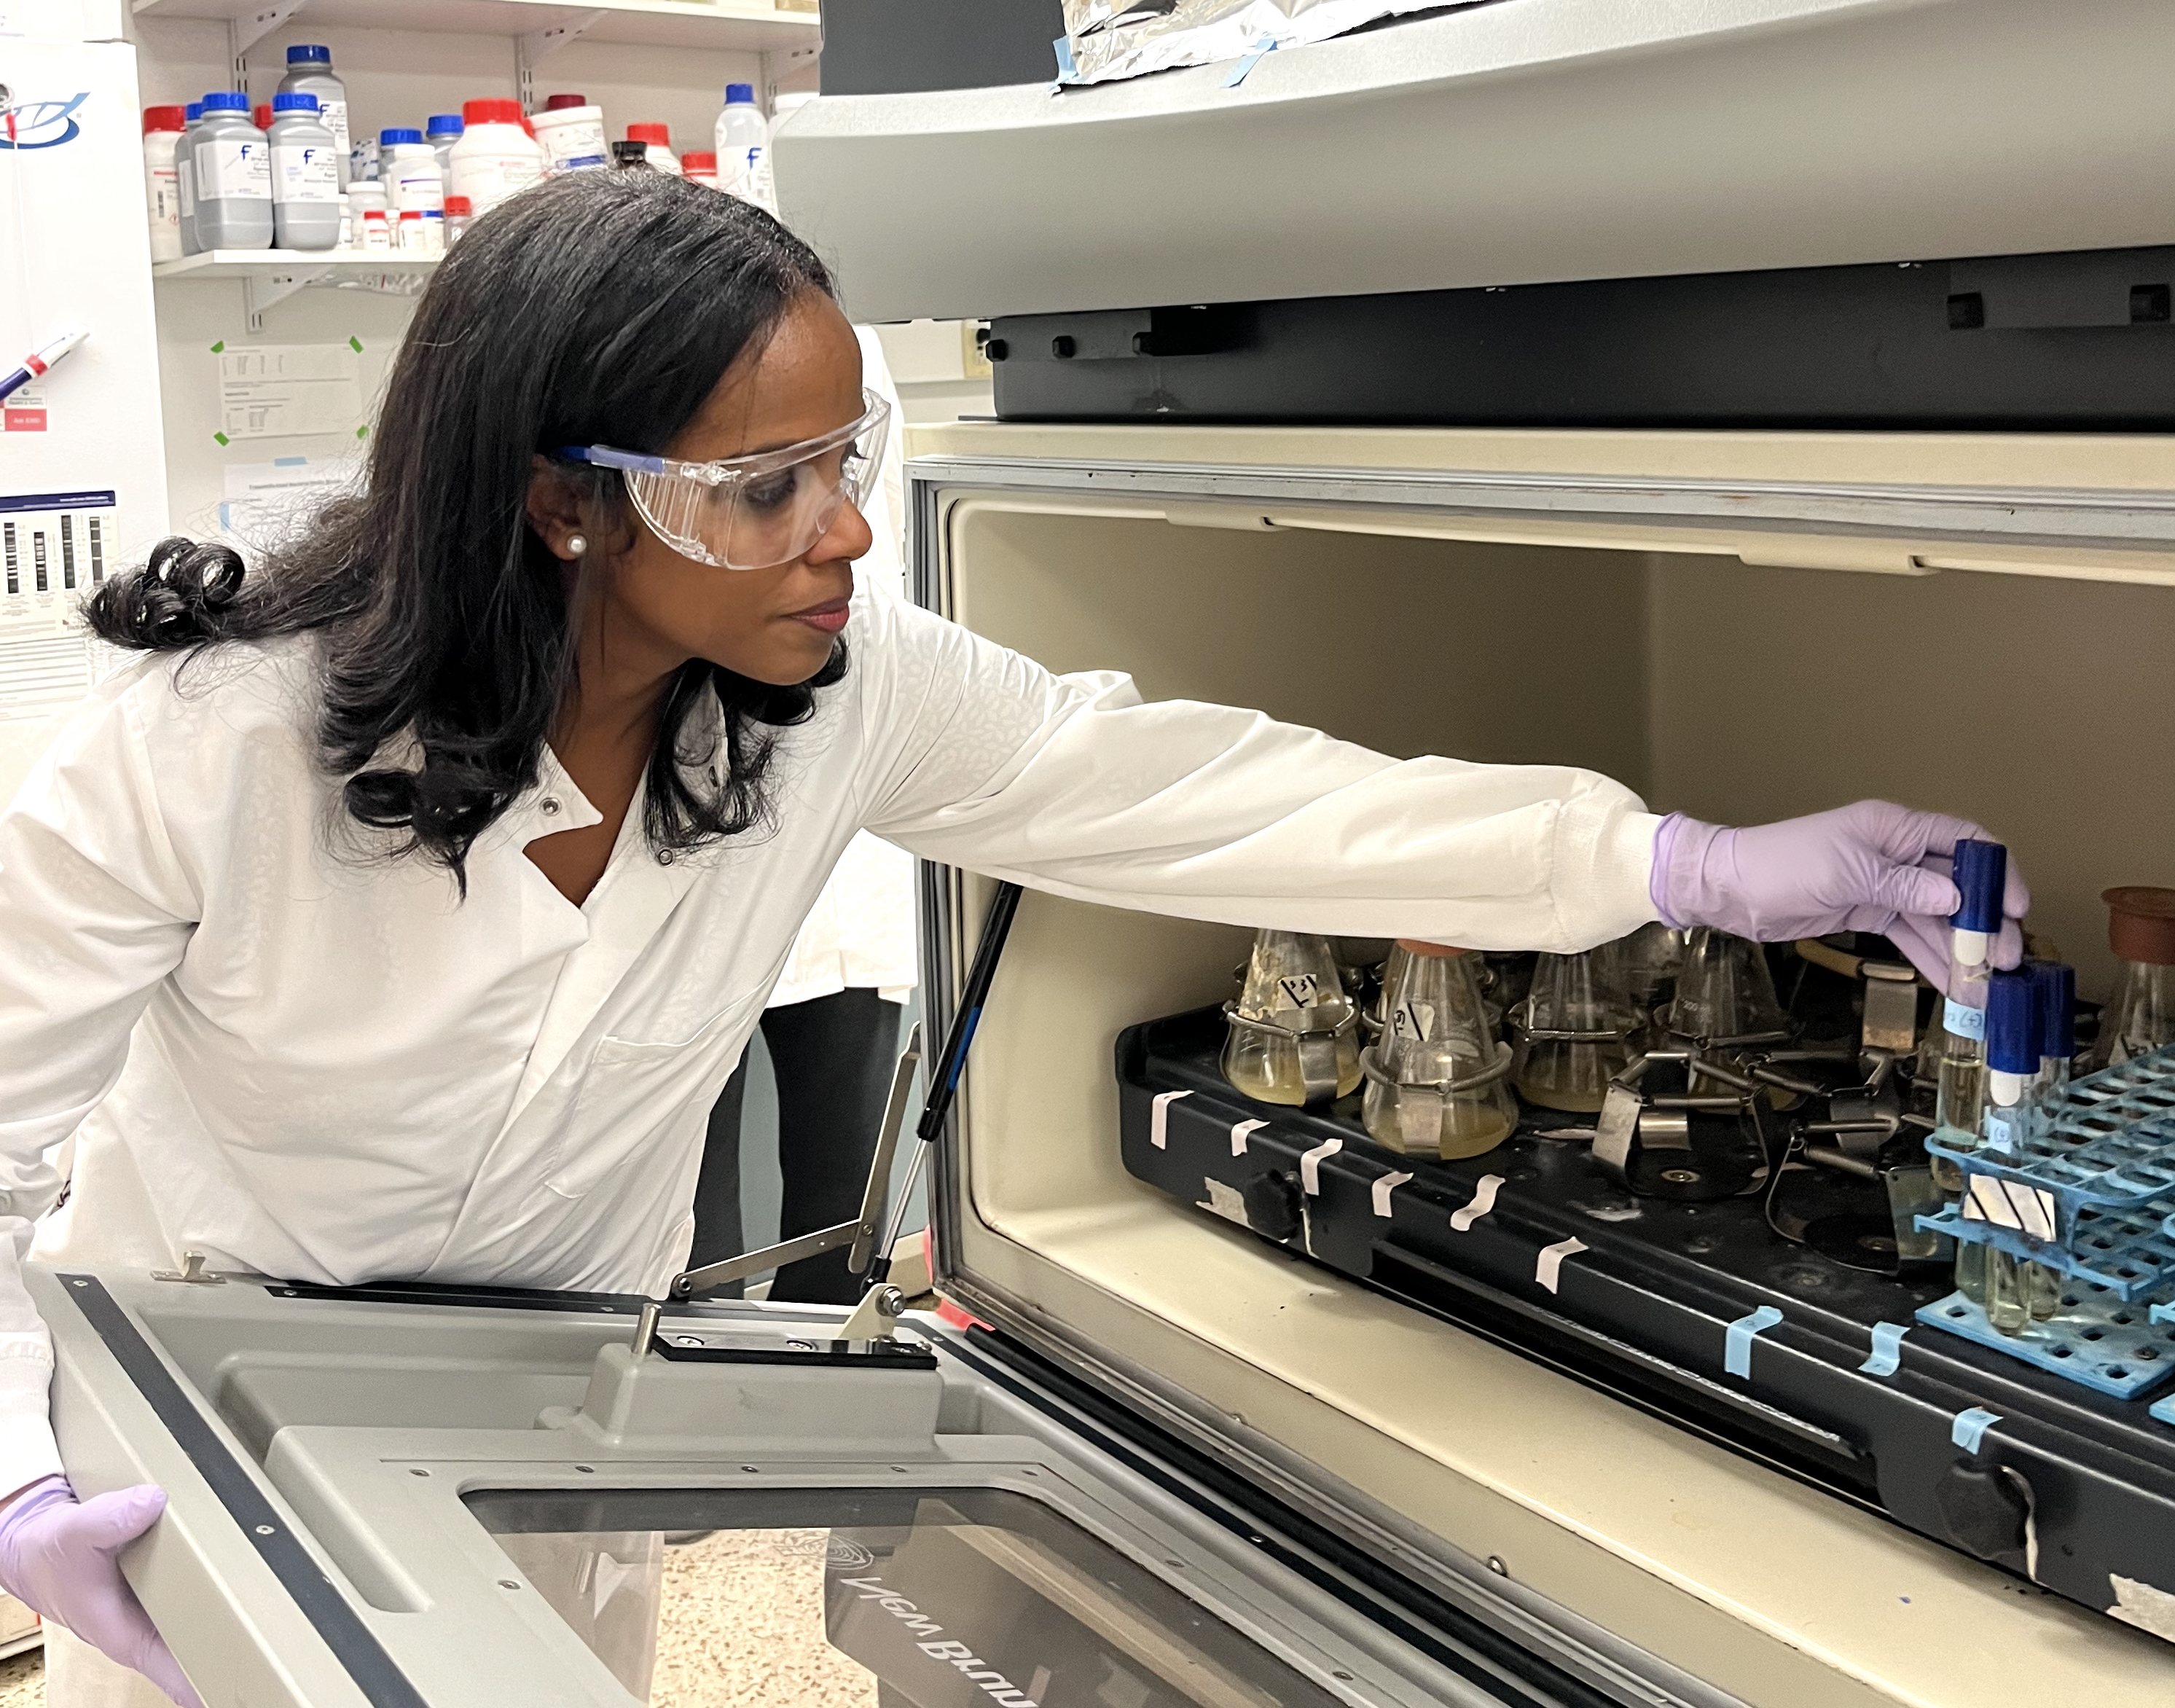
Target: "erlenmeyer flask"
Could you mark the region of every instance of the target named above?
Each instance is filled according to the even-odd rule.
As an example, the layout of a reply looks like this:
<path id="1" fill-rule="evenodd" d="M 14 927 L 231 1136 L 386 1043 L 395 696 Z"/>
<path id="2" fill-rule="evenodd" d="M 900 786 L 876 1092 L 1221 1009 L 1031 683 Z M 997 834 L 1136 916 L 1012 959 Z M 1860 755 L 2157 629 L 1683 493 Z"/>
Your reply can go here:
<path id="1" fill-rule="evenodd" d="M 1363 1120 L 1375 1141 L 1400 1152 L 1453 1160 L 1481 1154 L 1510 1137 L 1516 1125 L 1516 1107 L 1507 1086 L 1510 1053 L 1486 1023 L 1478 973 L 1478 956 L 1442 946 L 1399 941 L 1386 968 L 1381 1034 L 1365 1054 Z"/>
<path id="2" fill-rule="evenodd" d="M 1691 930 L 1668 1019 L 1668 1030 L 1683 1038 L 1701 1040 L 1720 1048 L 1783 1039 L 1788 1030 L 1764 952 L 1758 944 L 1706 926 Z"/>
<path id="3" fill-rule="evenodd" d="M 1624 987 L 1619 945 L 1611 944 L 1576 955 L 1541 954 L 1527 995 L 1510 1018 L 1516 1045 L 1512 1078 L 1517 1095 L 1527 1103 L 1570 1113 L 1596 1113 L 1601 1109 L 1610 1079 L 1629 1064 L 1629 1039 L 1642 1022 Z"/>
<path id="4" fill-rule="evenodd" d="M 1356 1089 L 1360 1079 L 1357 1011 L 1343 988 L 1332 948 L 1326 938 L 1281 931 L 1257 930 L 1239 998 L 1225 1007 L 1229 1028 L 1221 1066 L 1228 1081 L 1245 1095 L 1261 1102 L 1293 1106 L 1326 1102 Z"/>
<path id="5" fill-rule="evenodd" d="M 2089 1063 L 2092 1070 L 2120 1064 L 2175 1042 L 2175 890 L 2147 887 L 2125 887 L 2105 891 L 2102 899 L 2110 908 L 2109 941 L 2122 963 L 2113 996 L 2105 1007 Z"/>
<path id="6" fill-rule="evenodd" d="M 1686 931 L 1653 920 L 1615 946 L 1622 963 L 1624 984 L 1632 1001 L 1643 1011 L 1651 1010 L 1678 978 L 1685 959 Z"/>

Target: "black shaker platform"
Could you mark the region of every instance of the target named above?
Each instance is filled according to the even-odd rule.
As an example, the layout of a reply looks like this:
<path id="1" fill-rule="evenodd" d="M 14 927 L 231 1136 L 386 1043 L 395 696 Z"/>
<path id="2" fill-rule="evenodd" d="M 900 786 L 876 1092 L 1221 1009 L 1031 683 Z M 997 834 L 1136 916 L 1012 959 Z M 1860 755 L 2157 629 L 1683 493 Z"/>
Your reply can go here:
<path id="1" fill-rule="evenodd" d="M 1207 1009 L 1131 1028 L 1117 1041 L 1123 1162 L 1134 1177 L 1424 1311 L 1435 1315 L 2083 1604 L 2107 1610 L 2118 1600 L 2111 1575 L 2175 1591 L 2175 1429 L 2149 1418 L 2146 1401 L 2117 1401 L 1914 1321 L 1917 1309 L 1954 1288 L 1945 1265 L 1874 1273 L 1778 1236 L 1763 1212 L 1759 1138 L 1728 1122 L 1697 1135 L 1689 1189 L 1635 1170 L 1635 1187 L 1700 1192 L 1706 1202 L 1633 1195 L 1610 1184 L 1578 1139 L 1535 1136 L 1590 1128 L 1592 1119 L 1527 1109 L 1515 1138 L 1482 1157 L 1453 1163 L 1408 1158 L 1374 1144 L 1360 1123 L 1356 1094 L 1319 1112 L 1256 1104 L 1231 1088 L 1218 1068 L 1225 1028 L 1220 1010 Z M 1782 1177 L 1798 1220 L 1831 1230 L 1877 1226 L 1857 1181 L 1793 1167 Z"/>

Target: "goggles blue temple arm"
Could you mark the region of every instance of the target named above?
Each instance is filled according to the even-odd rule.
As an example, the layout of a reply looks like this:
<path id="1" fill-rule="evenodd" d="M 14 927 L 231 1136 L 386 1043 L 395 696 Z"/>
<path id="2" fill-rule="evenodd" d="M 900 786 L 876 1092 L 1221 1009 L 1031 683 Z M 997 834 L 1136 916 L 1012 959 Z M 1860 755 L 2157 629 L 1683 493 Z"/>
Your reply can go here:
<path id="1" fill-rule="evenodd" d="M 626 470 L 662 474 L 665 472 L 665 459 L 654 456 L 630 453 L 600 445 L 561 447 L 557 454 L 566 459 Z"/>

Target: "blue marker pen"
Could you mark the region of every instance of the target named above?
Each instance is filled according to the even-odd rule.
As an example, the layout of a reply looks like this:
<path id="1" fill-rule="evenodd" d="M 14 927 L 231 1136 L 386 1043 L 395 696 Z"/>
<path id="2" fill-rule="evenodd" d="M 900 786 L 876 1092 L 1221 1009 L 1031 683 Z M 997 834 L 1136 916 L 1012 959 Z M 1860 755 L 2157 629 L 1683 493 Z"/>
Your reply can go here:
<path id="1" fill-rule="evenodd" d="M 3 399 L 21 388 L 46 373 L 49 369 L 84 341 L 87 333 L 79 328 L 68 330 L 24 358 L 21 365 L 4 377 L 0 377 L 0 399 Z"/>

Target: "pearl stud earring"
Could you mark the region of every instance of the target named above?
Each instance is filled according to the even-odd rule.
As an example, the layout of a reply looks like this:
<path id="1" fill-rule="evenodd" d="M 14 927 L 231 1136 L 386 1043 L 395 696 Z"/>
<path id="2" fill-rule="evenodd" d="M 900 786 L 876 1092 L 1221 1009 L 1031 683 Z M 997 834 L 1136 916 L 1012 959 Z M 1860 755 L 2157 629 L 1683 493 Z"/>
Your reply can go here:
<path id="1" fill-rule="evenodd" d="M 566 553 L 572 557 L 579 557 L 585 555 L 588 548 L 588 542 L 584 534 L 575 533 L 568 535 L 565 543 Z"/>

